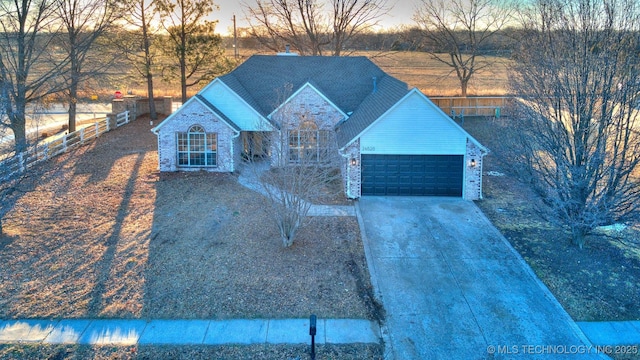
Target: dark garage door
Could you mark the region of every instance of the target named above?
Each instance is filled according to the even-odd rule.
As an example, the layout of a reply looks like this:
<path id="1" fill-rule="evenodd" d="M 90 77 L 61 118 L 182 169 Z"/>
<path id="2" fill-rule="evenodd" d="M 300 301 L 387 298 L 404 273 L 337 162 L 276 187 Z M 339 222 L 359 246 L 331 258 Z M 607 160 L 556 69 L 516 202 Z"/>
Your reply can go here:
<path id="1" fill-rule="evenodd" d="M 464 155 L 381 155 L 363 154 L 361 158 L 362 164 L 362 195 L 405 196 L 462 196 Z"/>

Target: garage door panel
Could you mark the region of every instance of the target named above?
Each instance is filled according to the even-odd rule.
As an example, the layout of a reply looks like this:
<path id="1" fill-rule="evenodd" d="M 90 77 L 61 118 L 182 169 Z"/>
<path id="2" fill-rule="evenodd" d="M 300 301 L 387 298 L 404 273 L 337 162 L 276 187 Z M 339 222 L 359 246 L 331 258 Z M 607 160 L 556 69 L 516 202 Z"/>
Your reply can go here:
<path id="1" fill-rule="evenodd" d="M 464 155 L 384 155 L 362 154 L 362 195 L 414 196 L 462 196 Z"/>

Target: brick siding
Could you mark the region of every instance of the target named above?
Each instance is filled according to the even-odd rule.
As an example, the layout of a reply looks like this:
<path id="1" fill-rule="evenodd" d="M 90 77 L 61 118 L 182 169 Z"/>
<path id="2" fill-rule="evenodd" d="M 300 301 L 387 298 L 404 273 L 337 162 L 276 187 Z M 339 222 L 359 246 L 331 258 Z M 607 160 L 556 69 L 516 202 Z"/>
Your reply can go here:
<path id="1" fill-rule="evenodd" d="M 158 145 L 159 169 L 164 172 L 181 170 L 188 171 L 204 170 L 214 172 L 234 172 L 234 160 L 239 162 L 239 139 L 236 137 L 237 133 L 209 110 L 200 103 L 196 101 L 192 101 L 183 106 L 167 123 L 164 123 L 158 132 Z M 217 133 L 217 167 L 204 167 L 200 168 L 194 167 L 183 168 L 177 166 L 177 154 L 176 133 L 181 132 L 188 132 L 189 128 L 194 125 L 199 125 L 203 127 L 207 133 Z"/>
<path id="2" fill-rule="evenodd" d="M 471 141 L 467 140 L 466 152 L 465 177 L 465 186 L 464 199 L 469 200 L 477 200 L 482 199 L 482 168 L 483 158 L 481 149 Z M 475 160 L 475 166 L 472 166 L 472 159 Z"/>

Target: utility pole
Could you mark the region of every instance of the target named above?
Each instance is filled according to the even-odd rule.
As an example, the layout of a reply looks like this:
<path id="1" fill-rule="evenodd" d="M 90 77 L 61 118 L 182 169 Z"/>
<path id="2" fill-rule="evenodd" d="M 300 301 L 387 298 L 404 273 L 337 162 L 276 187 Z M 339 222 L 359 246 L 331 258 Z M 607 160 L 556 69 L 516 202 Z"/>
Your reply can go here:
<path id="1" fill-rule="evenodd" d="M 232 18 L 233 22 L 233 26 L 234 44 L 233 43 L 234 51 L 234 55 L 236 60 L 238 59 L 238 55 L 237 38 L 236 18 L 236 17 L 235 13 Z"/>

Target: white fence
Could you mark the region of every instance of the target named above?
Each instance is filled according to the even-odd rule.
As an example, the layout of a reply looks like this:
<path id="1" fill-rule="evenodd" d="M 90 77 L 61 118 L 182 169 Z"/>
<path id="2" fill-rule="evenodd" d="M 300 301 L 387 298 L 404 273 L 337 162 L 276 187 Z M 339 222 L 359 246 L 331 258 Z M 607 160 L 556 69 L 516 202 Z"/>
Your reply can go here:
<path id="1" fill-rule="evenodd" d="M 35 146 L 24 152 L 0 161 L 0 182 L 9 179 L 13 176 L 23 173 L 32 166 L 40 162 L 63 153 L 71 149 L 79 146 L 113 129 L 113 127 L 110 123 L 109 118 L 106 118 L 72 133 L 62 135 L 56 138 L 48 139 L 44 142 Z M 130 122 L 129 112 L 127 111 L 116 115 L 115 124 L 116 128 L 126 124 Z"/>

